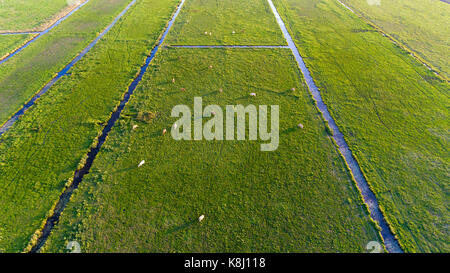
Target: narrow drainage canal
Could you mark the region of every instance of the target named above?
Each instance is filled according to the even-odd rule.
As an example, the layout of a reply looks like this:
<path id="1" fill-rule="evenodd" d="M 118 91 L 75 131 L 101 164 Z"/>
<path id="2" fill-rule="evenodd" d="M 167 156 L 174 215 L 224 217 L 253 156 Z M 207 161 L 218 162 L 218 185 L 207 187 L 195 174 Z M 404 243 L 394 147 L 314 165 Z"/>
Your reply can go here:
<path id="1" fill-rule="evenodd" d="M 132 82 L 129 87 L 118 107 L 112 114 L 106 125 L 102 131 L 102 133 L 98 140 L 96 147 L 91 149 L 88 154 L 85 165 L 80 169 L 75 172 L 72 184 L 67 188 L 64 191 L 61 195 L 55 207 L 52 215 L 47 219 L 38 241 L 32 248 L 30 252 L 34 253 L 39 251 L 45 243 L 53 228 L 57 223 L 62 212 L 68 203 L 73 192 L 79 185 L 83 178 L 89 171 L 101 147 L 105 141 L 107 136 L 111 130 L 134 91 L 141 80 L 150 63 L 163 43 L 175 20 L 180 12 L 185 0 L 182 0 L 172 17 L 156 46 L 151 50 L 150 55 L 146 58 L 145 63 L 141 68 L 139 73 Z M 130 7 L 135 1 L 129 5 Z"/>
<path id="2" fill-rule="evenodd" d="M 90 1 L 91 0 L 87 0 L 81 4 L 74 9 L 70 12 L 61 18 L 59 19 L 49 27 L 41 32 L 36 32 L 40 34 L 36 36 L 30 40 L 20 47 L 15 50 L 6 57 L 4 59 L 0 60 L 0 65 L 7 61 L 15 55 L 27 47 L 33 42 L 50 31 L 57 26 L 63 21 L 65 20 L 82 7 Z M 32 33 L 34 32 L 29 32 Z"/>
<path id="3" fill-rule="evenodd" d="M 97 43 L 117 22 L 128 10 L 130 7 L 136 3 L 136 0 L 133 0 L 114 20 L 109 26 L 105 29 L 84 49 L 68 64 L 53 78 L 36 94 L 17 112 L 7 121 L 0 127 L 0 136 L 10 129 L 13 125 L 30 107 L 34 105 L 36 101 L 52 87 L 62 76 L 66 75 L 69 70 L 81 59 L 94 47 Z M 85 3 L 89 1 L 83 2 Z"/>
<path id="4" fill-rule="evenodd" d="M 297 48 L 284 23 L 271 0 L 267 0 L 282 31 L 290 49 L 291 49 L 307 84 L 308 88 L 314 99 L 324 119 L 329 125 L 333 132 L 333 138 L 336 142 L 338 147 L 350 169 L 352 174 L 363 197 L 364 201 L 367 205 L 369 209 L 371 217 L 377 222 L 381 229 L 380 231 L 387 250 L 390 252 L 395 253 L 403 252 L 399 244 L 387 223 L 380 209 L 375 195 L 370 188 L 364 176 L 359 165 L 353 156 L 351 151 L 343 136 L 329 112 L 325 104 L 322 99 L 321 95 L 310 74 Z"/>
<path id="5" fill-rule="evenodd" d="M 337 0 L 339 3 L 351 12 L 355 14 L 357 14 L 352 10 L 354 9 L 352 9 L 344 3 L 339 0 Z"/>

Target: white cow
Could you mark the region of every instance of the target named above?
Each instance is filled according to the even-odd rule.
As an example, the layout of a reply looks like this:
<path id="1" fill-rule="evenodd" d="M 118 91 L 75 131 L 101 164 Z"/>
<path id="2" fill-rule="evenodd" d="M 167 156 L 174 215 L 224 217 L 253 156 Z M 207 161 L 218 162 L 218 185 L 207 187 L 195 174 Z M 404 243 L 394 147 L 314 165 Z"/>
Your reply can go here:
<path id="1" fill-rule="evenodd" d="M 140 167 L 145 164 L 145 160 L 143 160 L 139 163 L 138 167 Z"/>

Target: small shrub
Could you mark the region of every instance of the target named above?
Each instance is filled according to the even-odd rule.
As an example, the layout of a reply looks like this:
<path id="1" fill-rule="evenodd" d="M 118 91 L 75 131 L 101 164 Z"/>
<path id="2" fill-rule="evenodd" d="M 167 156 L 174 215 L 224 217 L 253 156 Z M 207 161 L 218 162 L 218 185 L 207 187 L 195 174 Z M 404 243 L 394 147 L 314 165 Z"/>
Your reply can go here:
<path id="1" fill-rule="evenodd" d="M 144 111 L 139 111 L 136 118 L 137 120 L 142 122 L 149 123 L 156 117 L 156 114 L 152 112 Z"/>

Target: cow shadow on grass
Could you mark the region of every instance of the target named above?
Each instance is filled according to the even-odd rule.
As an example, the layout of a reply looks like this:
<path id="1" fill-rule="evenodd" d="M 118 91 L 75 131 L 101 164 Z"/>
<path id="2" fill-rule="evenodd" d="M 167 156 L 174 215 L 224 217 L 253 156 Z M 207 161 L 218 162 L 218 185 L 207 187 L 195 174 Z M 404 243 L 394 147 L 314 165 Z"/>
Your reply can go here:
<path id="1" fill-rule="evenodd" d="M 279 96 L 282 96 L 290 98 L 297 100 L 300 98 L 299 96 L 295 94 L 296 90 L 292 91 L 294 90 L 289 89 L 282 91 L 278 91 L 267 88 L 262 87 L 249 84 L 246 85 L 242 84 L 236 84 L 237 86 L 241 86 L 249 90 L 255 90 L 256 95 L 259 92 L 263 92 Z M 245 96 L 243 98 L 247 98 L 250 96 Z"/>
<path id="2" fill-rule="evenodd" d="M 192 226 L 196 223 L 198 223 L 198 220 L 197 220 L 193 219 L 195 220 L 190 220 L 184 223 L 173 227 L 166 230 L 165 234 L 170 234 L 176 232 L 184 230 Z"/>
<path id="3" fill-rule="evenodd" d="M 201 97 L 207 97 L 212 95 L 219 94 L 219 91 L 212 91 L 201 95 Z"/>
<path id="4" fill-rule="evenodd" d="M 118 170 L 113 172 L 113 174 L 127 172 L 138 168 L 138 167 L 137 163 L 136 165 L 132 165 Z"/>
<path id="5" fill-rule="evenodd" d="M 291 133 L 296 132 L 300 130 L 297 126 L 296 126 L 280 131 L 280 135 L 290 134 Z"/>
<path id="6" fill-rule="evenodd" d="M 276 95 L 281 96 L 282 96 L 297 100 L 299 99 L 299 97 L 291 93 L 295 92 L 291 90 L 286 90 L 281 92 L 277 92 L 269 89 L 264 89 L 261 91 Z"/>
<path id="7" fill-rule="evenodd" d="M 174 95 L 184 93 L 186 92 L 180 91 L 172 91 L 170 92 L 165 93 L 165 95 L 169 95 L 167 96 Z"/>
<path id="8" fill-rule="evenodd" d="M 208 97 L 214 95 L 219 94 L 219 91 L 212 91 L 204 94 L 198 95 L 196 96 L 204 97 Z M 169 95 L 173 95 L 182 94 L 186 94 L 186 91 L 181 91 L 181 90 L 179 91 L 171 91 L 164 94 Z"/>

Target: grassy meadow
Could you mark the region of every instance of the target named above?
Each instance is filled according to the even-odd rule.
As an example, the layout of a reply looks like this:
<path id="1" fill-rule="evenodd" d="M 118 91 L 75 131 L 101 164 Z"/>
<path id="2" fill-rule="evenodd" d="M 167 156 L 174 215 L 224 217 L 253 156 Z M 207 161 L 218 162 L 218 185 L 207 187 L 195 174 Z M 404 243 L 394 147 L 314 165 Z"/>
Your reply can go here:
<path id="1" fill-rule="evenodd" d="M 34 34 L 20 34 L 16 35 L 0 35 L 0 60 L 2 59 L 17 48 L 26 42 L 34 36 Z"/>
<path id="2" fill-rule="evenodd" d="M 324 125 L 299 75 L 294 59 L 289 50 L 245 49 L 181 49 L 167 48 L 160 52 L 124 110 L 98 155 L 91 170 L 75 193 L 44 248 L 47 252 L 65 252 L 67 241 L 78 240 L 83 252 L 342 252 L 364 252 L 368 241 L 379 240 L 377 231 L 369 217 L 345 166 L 328 135 Z M 193 99 L 198 96 L 203 98 L 203 106 L 215 104 L 224 109 L 225 105 L 280 105 L 280 145 L 274 152 L 260 152 L 260 144 L 266 142 L 245 140 L 238 141 L 174 140 L 170 134 L 162 135 L 164 127 L 169 130 L 177 118 L 169 117 L 173 106 L 183 104 L 193 108 Z M 203 213 L 206 219 L 200 224 L 197 219 Z M 136 167 L 141 160 L 147 161 L 141 168 Z M 299 122 L 304 123 L 304 130 L 297 127 Z M 249 96 L 254 91 L 257 97 Z"/>
<path id="3" fill-rule="evenodd" d="M 62 69 L 104 29 L 108 26 L 117 15 L 123 10 L 130 0 L 92 0 L 51 31 L 38 39 L 12 58 L 0 66 L 0 116 L 0 124 L 2 124 L 47 83 L 57 73 Z"/>
<path id="4" fill-rule="evenodd" d="M 85 57 L 74 66 L 69 75 L 65 76 L 56 84 L 8 131 L 0 138 L 0 206 L 2 210 L 0 221 L 0 252 L 20 252 L 26 247 L 35 231 L 39 228 L 77 167 L 84 159 L 94 140 L 117 105 L 157 40 L 179 1 L 139 0 Z M 136 24 L 144 24 L 146 28 L 135 28 Z M 116 10 L 115 6 L 110 6 L 110 10 Z M 98 7 L 105 8 L 104 4 Z"/>
<path id="5" fill-rule="evenodd" d="M 202 0 L 188 0 L 185 4 L 180 14 L 177 18 L 177 22 L 171 31 L 171 35 L 167 42 L 168 44 L 181 45 L 285 45 L 286 43 L 277 24 L 272 12 L 266 0 L 253 0 L 249 1 L 235 0 L 220 1 Z"/>
<path id="6" fill-rule="evenodd" d="M 275 4 L 282 17 L 288 22 L 287 26 L 316 82 L 330 111 L 362 168 L 364 174 L 375 193 L 388 221 L 399 239 L 404 250 L 410 252 L 446 252 L 450 250 L 448 229 L 449 217 L 449 141 L 449 84 L 437 78 L 434 74 L 387 38 L 377 32 L 360 18 L 350 12 L 336 1 L 313 0 L 274 0 Z"/>
<path id="7" fill-rule="evenodd" d="M 0 32 L 9 31 L 21 31 L 40 30 L 40 27 L 53 19 L 66 8 L 67 8 L 73 5 L 78 1 L 74 0 L 4 0 L 0 0 Z"/>
<path id="8" fill-rule="evenodd" d="M 407 0 L 383 1 L 378 5 L 369 5 L 366 0 L 341 0 L 341 1 L 391 35 L 433 66 L 448 79 L 450 78 L 450 29 L 449 25 L 450 11 L 450 5 L 442 1 L 430 0 Z"/>
<path id="9" fill-rule="evenodd" d="M 367 252 L 367 242 L 382 240 L 350 173 L 312 99 L 291 51 L 285 48 L 178 48 L 170 45 L 287 45 L 267 0 L 187 0 L 172 28 L 100 150 L 90 170 L 72 196 L 41 252 L 67 252 L 67 242 L 77 240 L 83 252 Z M 331 114 L 358 162 L 404 252 L 450 252 L 450 183 L 450 84 L 411 56 L 411 51 L 448 79 L 450 71 L 448 52 L 449 47 L 448 4 L 437 0 L 381 0 L 380 6 L 376 0 L 340 0 L 355 10 L 355 15 L 335 0 L 272 0 L 291 34 Z M 75 171 L 84 165 L 88 153 L 97 143 L 99 136 L 175 11 L 181 0 L 138 0 L 111 30 L 65 75 L 26 112 L 0 139 L 0 253 L 28 251 L 50 215 L 61 193 L 72 181 Z M 5 122 L 105 29 L 132 0 L 90 0 L 87 4 L 56 27 L 0 66 L 0 125 Z M 273 152 L 260 151 L 261 145 L 271 140 L 249 140 L 249 129 L 244 140 L 174 140 L 171 135 L 172 125 L 179 119 L 170 116 L 174 105 L 187 105 L 193 114 L 194 97 L 201 97 L 204 106 L 217 105 L 225 112 L 226 105 L 279 105 L 279 147 Z M 0 31 L 37 30 L 66 11 L 75 0 L 0 0 Z M 25 35 L 0 35 L 0 58 L 33 36 Z M 202 117 L 203 126 L 213 117 Z M 397 40 L 397 44 L 378 30 Z"/>

